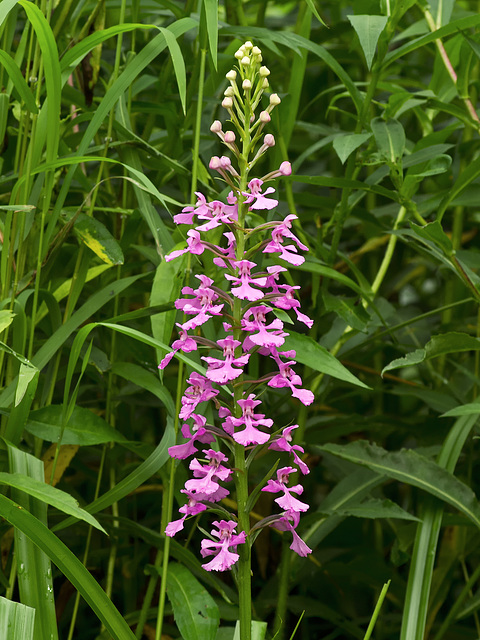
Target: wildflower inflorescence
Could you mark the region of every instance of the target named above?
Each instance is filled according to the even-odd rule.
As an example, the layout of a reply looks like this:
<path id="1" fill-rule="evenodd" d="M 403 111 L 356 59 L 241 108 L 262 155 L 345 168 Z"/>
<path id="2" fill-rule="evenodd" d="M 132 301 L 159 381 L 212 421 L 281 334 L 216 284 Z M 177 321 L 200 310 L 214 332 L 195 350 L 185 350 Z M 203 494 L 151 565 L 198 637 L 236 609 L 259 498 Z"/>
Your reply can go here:
<path id="1" fill-rule="evenodd" d="M 218 503 L 230 493 L 223 483 L 236 482 L 238 514 L 228 514 L 228 519 L 213 522 L 212 538 L 201 541 L 201 555 L 215 557 L 202 566 L 207 570 L 227 570 L 239 560 L 238 546 L 249 544 L 252 538 L 247 510 L 248 482 L 247 473 L 252 454 L 264 447 L 291 455 L 291 465 L 276 470 L 276 477 L 268 480 L 262 490 L 275 494 L 280 513 L 255 525 L 255 533 L 265 525 L 292 533 L 293 541 L 290 548 L 303 557 L 312 552 L 296 532 L 301 513 L 309 507 L 297 497 L 304 490 L 301 484 L 290 485 L 289 476 L 309 473 L 308 467 L 301 457 L 303 447 L 291 443 L 296 424 L 275 430 L 273 419 L 262 414 L 262 403 L 255 392 L 263 385 L 288 391 L 304 405 L 310 405 L 314 398 L 312 392 L 303 388 L 300 376 L 294 371 L 296 351 L 281 349 L 288 335 L 279 316 L 293 309 L 297 320 L 311 328 L 313 321 L 300 311 L 300 302 L 295 295 L 299 287 L 280 282 L 286 267 L 272 262 L 274 257 L 297 267 L 305 261 L 302 253 L 308 249 L 291 230 L 295 215 L 288 215 L 281 221 L 269 221 L 252 228 L 246 228 L 246 216 L 256 219 L 258 211 L 269 211 L 277 206 L 273 187 L 264 185 L 268 181 L 291 173 L 291 165 L 284 161 L 278 169 L 261 178 L 249 178 L 250 171 L 267 150 L 275 145 L 274 135 L 263 131 L 280 99 L 276 93 L 270 94 L 266 108 L 260 106 L 270 72 L 262 63 L 261 50 L 248 41 L 236 52 L 237 68 L 225 74 L 229 83 L 222 102 L 236 131 L 225 131 L 217 119 L 210 128 L 235 157 L 237 169 L 228 156 L 212 157 L 209 166 L 221 176 L 231 190 L 224 202 L 217 200 L 210 202 L 199 192 L 195 206 L 187 206 L 173 220 L 179 225 L 195 225 L 187 233 L 187 248 L 173 251 L 166 258 L 167 262 L 187 252 L 198 256 L 210 251 L 219 274 L 217 282 L 203 274 L 197 275 L 198 287 L 185 286 L 175 306 L 187 319 L 177 324 L 179 336 L 159 366 L 163 370 L 178 351 L 185 353 L 207 348 L 215 354 L 200 356 L 207 367 L 205 375 L 192 371 L 182 399 L 179 417 L 184 422 L 181 431 L 186 441 L 169 448 L 170 455 L 178 460 L 192 457 L 189 467 L 193 474 L 182 491 L 188 500 L 180 509 L 182 517 L 169 523 L 165 532 L 170 537 L 183 529 L 186 518 L 211 508 L 227 515 L 227 510 Z M 264 358 L 271 362 L 270 372 L 257 381 L 247 374 L 250 358 Z M 224 336 L 214 342 L 201 335 L 201 328 L 215 317 L 219 318 Z M 214 402 L 215 424 L 207 423 L 204 402 Z M 219 238 L 219 228 L 223 231 L 221 243 L 208 241 L 209 236 Z M 220 448 L 232 454 L 230 461 Z"/>

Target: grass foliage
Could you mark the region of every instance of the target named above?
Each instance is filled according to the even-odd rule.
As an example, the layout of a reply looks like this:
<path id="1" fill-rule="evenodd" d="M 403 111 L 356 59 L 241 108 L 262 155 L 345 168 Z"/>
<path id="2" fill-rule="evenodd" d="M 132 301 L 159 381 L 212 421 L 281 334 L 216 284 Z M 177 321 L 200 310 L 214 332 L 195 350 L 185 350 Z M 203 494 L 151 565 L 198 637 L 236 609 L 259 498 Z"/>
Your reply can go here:
<path id="1" fill-rule="evenodd" d="M 275 405 L 279 426 L 296 423 L 310 469 L 303 498 L 312 505 L 300 532 L 314 553 L 307 559 L 293 557 L 278 531 L 263 532 L 254 545 L 253 597 L 255 638 L 417 640 L 473 640 L 479 637 L 480 524 L 478 442 L 480 403 L 480 253 L 477 235 L 480 218 L 479 91 L 480 43 L 478 3 L 468 0 L 309 0 L 304 2 L 281 0 L 3 0 L 0 4 L 0 533 L 0 626 L 9 637 L 39 640 L 166 638 L 233 640 L 238 616 L 237 595 L 230 575 L 206 574 L 198 558 L 199 532 L 190 520 L 183 538 L 166 541 L 163 531 L 179 503 L 187 468 L 171 464 L 167 450 L 174 442 L 184 370 L 199 367 L 199 359 L 179 358 L 160 377 L 157 366 L 169 346 L 176 316 L 173 302 L 196 268 L 186 257 L 167 264 L 162 257 L 185 238 L 171 218 L 201 190 L 212 200 L 224 187 L 208 170 L 209 158 L 221 149 L 208 127 L 223 115 L 220 103 L 234 51 L 248 38 L 261 47 L 273 88 L 283 99 L 271 122 L 277 145 L 262 163 L 265 174 L 289 158 L 293 176 L 279 183 L 280 213 L 298 214 L 296 232 L 311 249 L 306 263 L 291 270 L 291 284 L 302 283 L 302 309 L 317 321 L 308 336 L 295 326 L 290 339 L 316 401 L 308 409 L 271 388 L 261 401 Z M 269 451 L 252 466 L 251 484 L 259 483 L 276 460 Z M 270 515 L 271 497 L 261 494 L 251 521 Z"/>

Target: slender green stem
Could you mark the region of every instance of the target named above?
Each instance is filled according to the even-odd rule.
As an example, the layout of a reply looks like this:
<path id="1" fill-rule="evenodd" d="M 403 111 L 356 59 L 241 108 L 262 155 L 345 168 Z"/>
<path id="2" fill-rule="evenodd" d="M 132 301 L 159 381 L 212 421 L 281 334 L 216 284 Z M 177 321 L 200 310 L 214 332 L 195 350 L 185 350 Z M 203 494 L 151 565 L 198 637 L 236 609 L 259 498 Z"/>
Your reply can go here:
<path id="1" fill-rule="evenodd" d="M 197 190 L 198 170 L 198 164 L 200 161 L 199 155 L 201 126 L 201 119 L 203 108 L 203 99 L 205 76 L 205 70 L 206 56 L 207 52 L 206 48 L 202 48 L 200 52 L 200 69 L 198 91 L 198 97 L 195 124 L 194 143 L 192 151 L 193 155 L 191 188 L 190 197 L 191 202 L 195 202 L 195 191 Z"/>

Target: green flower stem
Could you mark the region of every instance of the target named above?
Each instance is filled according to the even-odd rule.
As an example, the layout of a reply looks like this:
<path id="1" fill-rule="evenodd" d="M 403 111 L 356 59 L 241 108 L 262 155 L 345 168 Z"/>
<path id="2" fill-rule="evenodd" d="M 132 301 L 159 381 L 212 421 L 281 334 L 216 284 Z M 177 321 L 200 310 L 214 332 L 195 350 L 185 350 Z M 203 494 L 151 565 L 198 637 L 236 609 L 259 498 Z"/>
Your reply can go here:
<path id="1" fill-rule="evenodd" d="M 156 567 L 162 560 L 162 567 L 160 589 L 157 613 L 157 620 L 155 640 L 161 640 L 165 605 L 167 576 L 168 570 L 170 543 L 171 537 L 165 536 L 164 550 L 162 558 L 157 552 Z M 162 535 L 168 522 L 172 521 L 176 465 L 175 459 L 171 458 L 169 464 L 170 464 L 168 486 L 164 489 L 162 505 L 161 526 Z M 177 382 L 175 421 L 174 423 L 175 435 L 175 441 L 178 433 L 179 418 L 179 414 L 181 406 L 182 390 L 184 382 L 184 363 L 179 360 L 179 366 Z M 145 616 L 151 603 L 145 599 L 141 610 Z M 149 582 L 156 581 L 156 577 L 152 576 Z M 153 590 L 149 588 L 149 592 L 153 594 Z M 138 625 L 137 632 L 140 630 Z"/>

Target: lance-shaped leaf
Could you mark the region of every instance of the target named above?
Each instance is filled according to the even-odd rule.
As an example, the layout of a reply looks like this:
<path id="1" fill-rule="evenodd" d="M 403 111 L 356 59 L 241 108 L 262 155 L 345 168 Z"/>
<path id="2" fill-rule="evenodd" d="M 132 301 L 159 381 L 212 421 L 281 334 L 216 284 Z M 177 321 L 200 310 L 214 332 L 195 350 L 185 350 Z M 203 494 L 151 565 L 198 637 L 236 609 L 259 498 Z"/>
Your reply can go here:
<path id="1" fill-rule="evenodd" d="M 371 124 L 372 131 L 380 154 L 388 164 L 398 164 L 402 157 L 405 149 L 405 133 L 402 125 L 398 120 L 391 118 L 385 120 L 382 118 L 379 117 L 372 119 Z"/>
<path id="2" fill-rule="evenodd" d="M 398 358 L 389 363 L 382 371 L 382 377 L 385 372 L 393 369 L 416 365 L 433 358 L 451 353 L 480 350 L 480 340 L 467 334 L 458 332 L 450 332 L 435 336 L 426 344 L 424 348 L 418 349 L 401 358 Z"/>
<path id="3" fill-rule="evenodd" d="M 371 69 L 373 59 L 379 38 L 387 23 L 388 19 L 386 16 L 374 15 L 348 15 L 347 17 L 351 23 L 359 38 L 360 43 L 366 59 L 368 69 Z"/>
<path id="4" fill-rule="evenodd" d="M 473 491 L 451 473 L 431 460 L 410 449 L 404 449 L 394 452 L 389 452 L 378 446 L 365 441 L 357 441 L 345 445 L 327 444 L 316 448 L 350 461 L 365 466 L 377 473 L 417 487 L 449 504 L 467 516 L 476 526 L 480 528 L 480 505 Z"/>
<path id="5" fill-rule="evenodd" d="M 219 624 L 219 610 L 214 600 L 205 589 L 185 566 L 173 562 L 169 567 L 167 578 L 167 594 L 172 605 L 176 624 L 184 640 L 215 640 L 216 635 Z"/>

